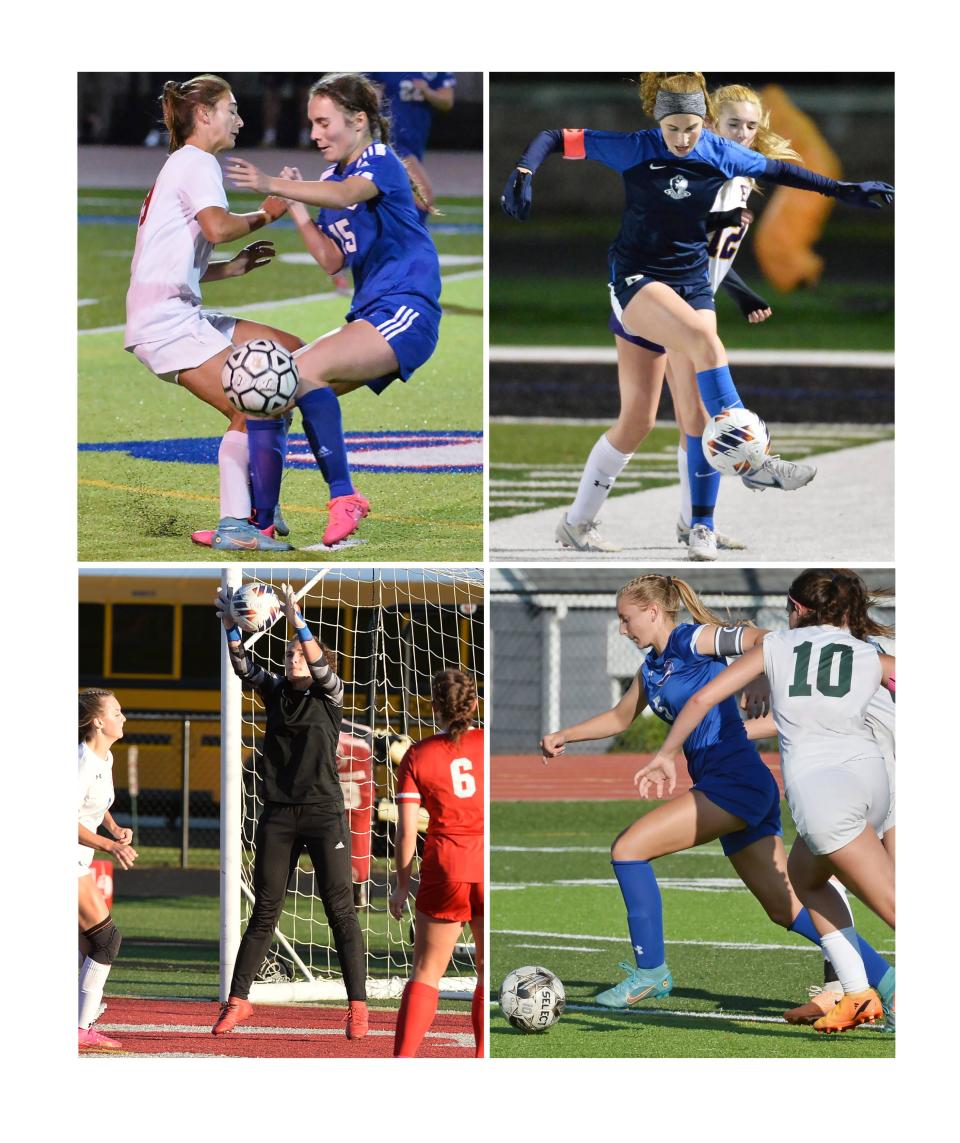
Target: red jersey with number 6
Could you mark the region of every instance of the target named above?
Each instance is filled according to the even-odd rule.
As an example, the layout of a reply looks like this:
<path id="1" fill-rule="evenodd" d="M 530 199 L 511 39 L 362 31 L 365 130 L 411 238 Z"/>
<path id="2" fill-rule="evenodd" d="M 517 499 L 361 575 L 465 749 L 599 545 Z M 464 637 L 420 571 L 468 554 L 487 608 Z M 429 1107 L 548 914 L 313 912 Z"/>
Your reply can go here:
<path id="1" fill-rule="evenodd" d="M 405 755 L 398 773 L 396 798 L 399 804 L 418 802 L 428 811 L 430 819 L 421 865 L 421 881 L 440 877 L 450 881 L 483 882 L 484 781 L 484 735 L 482 729 L 475 728 L 465 732 L 456 743 L 448 734 L 434 735 L 412 746 Z"/>

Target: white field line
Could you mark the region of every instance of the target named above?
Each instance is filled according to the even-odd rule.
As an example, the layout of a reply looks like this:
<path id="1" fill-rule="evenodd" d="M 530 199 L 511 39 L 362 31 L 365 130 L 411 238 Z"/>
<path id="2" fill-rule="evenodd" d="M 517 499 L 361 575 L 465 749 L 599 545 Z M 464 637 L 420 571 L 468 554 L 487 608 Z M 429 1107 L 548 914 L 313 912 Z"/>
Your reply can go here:
<path id="1" fill-rule="evenodd" d="M 532 949 L 542 951 L 568 951 L 597 954 L 606 951 L 601 949 L 582 946 L 573 946 L 527 943 L 515 943 L 510 946 L 519 949 Z"/>
<path id="2" fill-rule="evenodd" d="M 610 846 L 566 846 L 562 847 L 530 846 L 491 845 L 490 852 L 535 853 L 559 854 L 564 853 L 598 853 L 609 854 Z M 699 857 L 716 856 L 724 856 L 720 845 L 707 845 L 679 851 L 669 856 L 695 856 Z"/>
<path id="3" fill-rule="evenodd" d="M 681 946 L 696 946 L 737 951 L 771 951 L 814 952 L 820 954 L 819 947 L 798 937 L 803 943 L 793 944 L 749 942 L 734 942 L 703 940 L 665 940 L 665 944 Z M 624 936 L 603 936 L 594 934 L 530 931 L 526 930 L 492 929 L 491 936 L 512 936 L 612 943 L 623 943 L 628 939 Z M 877 949 L 883 955 L 895 955 L 895 949 Z M 527 945 L 522 947 L 535 947 Z"/>
<path id="4" fill-rule="evenodd" d="M 795 422 L 781 423 L 767 420 L 767 428 L 778 437 L 791 433 L 808 434 L 818 441 L 825 434 L 830 437 L 854 438 L 858 437 L 871 438 L 879 432 L 890 431 L 890 423 L 856 423 L 832 422 L 828 424 Z M 548 424 L 552 426 L 578 426 L 584 425 L 608 428 L 612 422 L 610 418 L 597 419 L 583 418 L 557 418 L 541 415 L 528 417 L 510 416 L 491 416 L 488 421 L 492 425 L 522 424 Z M 658 419 L 656 427 L 677 429 L 675 421 Z M 663 448 L 660 454 L 675 458 L 676 448 Z M 505 463 L 496 467 L 531 467 L 528 465 L 511 465 Z M 652 452 L 646 455 L 658 455 Z"/>
<path id="5" fill-rule="evenodd" d="M 310 302 L 330 300 L 344 297 L 331 290 L 324 292 L 246 304 L 230 308 L 230 315 L 255 312 L 284 306 L 305 304 Z M 76 331 L 81 336 L 108 333 L 123 332 L 126 324 L 119 324 Z M 481 277 L 484 271 L 480 269 L 444 275 L 442 279 L 444 283 Z"/>
<path id="6" fill-rule="evenodd" d="M 728 351 L 729 362 L 734 365 L 778 365 L 823 366 L 862 368 L 894 368 L 894 352 L 884 351 L 792 350 L 759 350 L 742 349 Z M 489 348 L 490 363 L 576 364 L 617 364 L 616 349 L 613 345 L 606 347 L 499 346 Z"/>
<path id="7" fill-rule="evenodd" d="M 740 892 L 750 892 L 739 878 L 681 878 L 657 877 L 657 883 L 662 890 L 691 891 L 717 893 Z M 531 881 L 502 883 L 492 882 L 490 891 L 514 891 L 535 888 L 565 888 L 598 887 L 620 889 L 616 878 L 584 878 L 582 879 L 559 879 L 552 881 Z"/>

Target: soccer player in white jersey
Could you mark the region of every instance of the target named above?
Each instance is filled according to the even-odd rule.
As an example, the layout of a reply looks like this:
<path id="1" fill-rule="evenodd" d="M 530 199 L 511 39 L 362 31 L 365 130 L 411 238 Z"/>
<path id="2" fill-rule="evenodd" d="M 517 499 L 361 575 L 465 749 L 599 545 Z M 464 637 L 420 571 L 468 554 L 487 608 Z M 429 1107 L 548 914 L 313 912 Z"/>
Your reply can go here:
<path id="1" fill-rule="evenodd" d="M 258 337 L 270 338 L 292 351 L 304 345 L 299 337 L 260 323 L 201 309 L 200 283 L 240 276 L 268 264 L 276 252 L 270 242 L 253 242 L 228 261 L 209 262 L 215 245 L 240 239 L 283 215 L 286 205 L 268 197 L 255 212 L 242 214 L 230 213 L 217 154 L 232 149 L 243 123 L 229 84 L 218 76 L 204 74 L 181 83 L 169 81 L 164 86 L 161 102 L 172 151 L 141 208 L 126 305 L 125 348 L 157 377 L 178 384 L 223 414 L 230 423 L 218 450 L 220 485 L 220 520 L 216 530 L 194 532 L 193 542 L 225 550 L 290 550 L 290 545 L 274 539 L 274 508 L 257 494 L 263 468 L 282 467 L 287 426 L 282 417 L 249 421 L 229 403 L 221 383 L 221 369 L 234 346 Z M 250 521 L 255 507 L 258 511 L 257 524 Z M 248 437 L 248 424 L 258 431 Z M 256 454 L 251 466 L 251 443 Z"/>
<path id="2" fill-rule="evenodd" d="M 114 799 L 111 746 L 122 736 L 125 717 L 115 696 L 108 690 L 90 689 L 79 694 L 79 823 L 78 846 L 78 906 L 80 941 L 85 956 L 80 969 L 78 1035 L 80 1049 L 117 1050 L 122 1045 L 93 1028 L 100 1008 L 105 982 L 122 940 L 90 868 L 95 849 L 106 852 L 124 869 L 130 868 L 138 855 L 132 844 L 132 830 L 119 828 L 108 811 Z M 111 839 L 96 833 L 101 824 L 113 835 Z"/>
<path id="3" fill-rule="evenodd" d="M 686 433 L 701 434 L 708 418 L 698 390 L 694 362 L 683 353 L 628 333 L 614 315 L 609 322 L 615 337 L 621 405 L 617 423 L 601 435 L 588 458 L 574 502 L 557 527 L 556 538 L 563 545 L 582 551 L 618 551 L 621 547 L 601 535 L 596 520 L 616 480 L 655 423 L 665 372 L 682 441 L 676 452 L 682 499 L 677 525 L 677 540 L 688 545 L 692 559 L 707 560 L 716 558 L 717 549 L 743 549 L 743 543 L 717 531 L 710 537 L 705 529 L 691 530 L 691 495 L 685 444 Z M 763 322 L 773 314 L 768 304 L 732 272 L 732 263 L 754 216 L 745 207 L 756 183 L 750 178 L 735 175 L 719 189 L 710 215 L 713 226 L 709 244 L 709 283 L 715 294 L 722 284 L 751 324 Z M 769 116 L 755 90 L 741 85 L 726 85 L 710 94 L 716 117 L 707 124 L 712 132 L 774 159 L 795 160 L 799 158 L 788 142 L 769 129 Z M 790 491 L 811 481 L 816 469 L 776 458 L 761 471 L 743 479 L 752 488 L 778 487 Z"/>
<path id="4" fill-rule="evenodd" d="M 671 761 L 686 737 L 712 708 L 764 672 L 769 680 L 773 713 L 781 748 L 785 794 L 799 833 L 788 862 L 789 877 L 801 901 L 805 904 L 843 987 L 843 995 L 835 1006 L 812 1025 L 819 1032 L 838 1032 L 879 1018 L 883 1011 L 879 995 L 869 987 L 856 933 L 829 882 L 835 875 L 893 929 L 895 925 L 894 864 L 879 838 L 890 809 L 890 792 L 885 761 L 865 714 L 881 682 L 892 694 L 895 689 L 895 660 L 866 642 L 866 637 L 893 633 L 868 615 L 874 598 L 855 571 L 810 569 L 794 579 L 788 593 L 789 630 L 774 632 L 694 695 L 683 708 L 651 766 L 655 769 L 661 757 Z"/>

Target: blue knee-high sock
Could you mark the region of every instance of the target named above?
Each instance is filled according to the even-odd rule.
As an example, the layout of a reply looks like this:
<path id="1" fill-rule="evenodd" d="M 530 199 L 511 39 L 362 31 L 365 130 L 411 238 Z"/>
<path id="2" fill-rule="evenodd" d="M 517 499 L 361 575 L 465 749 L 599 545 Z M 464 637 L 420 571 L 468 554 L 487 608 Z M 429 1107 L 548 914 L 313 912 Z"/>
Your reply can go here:
<path id="1" fill-rule="evenodd" d="M 342 425 L 342 418 L 339 401 L 331 388 L 327 387 L 308 391 L 298 402 L 306 434 L 317 463 L 330 488 L 330 498 L 353 494 L 354 490 L 350 472 Z"/>
<path id="2" fill-rule="evenodd" d="M 626 905 L 629 931 L 637 966 L 641 968 L 657 968 L 665 962 L 661 893 L 651 866 L 647 861 L 615 861 L 611 862 Z"/>
<path id="3" fill-rule="evenodd" d="M 249 465 L 255 525 L 262 530 L 274 524 L 275 509 L 279 500 L 286 451 L 287 425 L 283 417 L 267 419 L 247 418 L 249 454 Z"/>
<path id="4" fill-rule="evenodd" d="M 700 395 L 710 417 L 716 416 L 725 408 L 742 407 L 743 404 L 736 389 L 728 365 L 722 365 L 717 367 L 701 371 L 696 374 Z"/>
<path id="5" fill-rule="evenodd" d="M 859 948 L 864 964 L 869 985 L 875 988 L 890 967 L 889 963 L 858 933 Z M 820 937 L 807 911 L 804 907 L 789 927 L 790 930 L 818 945 L 821 945 Z"/>
<path id="6" fill-rule="evenodd" d="M 713 514 L 720 488 L 721 474 L 710 466 L 703 453 L 701 436 L 687 435 L 686 460 L 691 499 L 691 526 L 698 524 L 705 524 L 712 530 L 714 526 Z"/>

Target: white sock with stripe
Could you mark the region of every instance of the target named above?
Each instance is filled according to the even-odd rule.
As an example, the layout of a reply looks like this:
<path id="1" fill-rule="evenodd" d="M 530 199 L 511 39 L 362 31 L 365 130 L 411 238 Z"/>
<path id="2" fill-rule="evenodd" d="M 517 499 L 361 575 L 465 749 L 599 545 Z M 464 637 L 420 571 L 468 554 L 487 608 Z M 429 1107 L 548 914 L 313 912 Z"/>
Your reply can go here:
<path id="1" fill-rule="evenodd" d="M 82 1029 L 88 1029 L 96 1018 L 101 1003 L 106 980 L 112 966 L 86 958 L 81 969 L 79 977 L 79 1013 L 78 1026 Z"/>
<path id="2" fill-rule="evenodd" d="M 595 444 L 586 462 L 574 503 L 565 515 L 569 524 L 586 524 L 596 520 L 617 478 L 634 454 L 624 454 L 611 445 L 604 433 Z"/>

